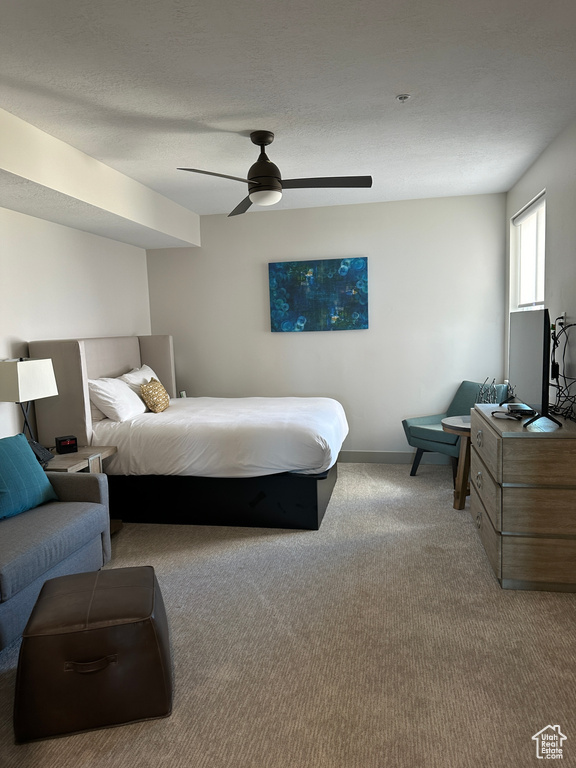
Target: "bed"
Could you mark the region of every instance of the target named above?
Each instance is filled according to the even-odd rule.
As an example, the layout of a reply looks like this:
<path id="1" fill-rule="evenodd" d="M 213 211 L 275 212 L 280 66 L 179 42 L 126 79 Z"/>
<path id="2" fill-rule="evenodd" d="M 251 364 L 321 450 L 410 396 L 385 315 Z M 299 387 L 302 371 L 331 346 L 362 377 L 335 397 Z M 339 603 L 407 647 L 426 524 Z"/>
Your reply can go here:
<path id="1" fill-rule="evenodd" d="M 337 477 L 337 457 L 348 428 L 342 405 L 330 398 L 177 398 L 172 336 L 141 336 L 35 341 L 29 343 L 29 355 L 34 358 L 52 358 L 60 395 L 35 402 L 39 441 L 46 446 L 54 445 L 56 436 L 76 435 L 79 445 L 115 445 L 119 451 L 104 464 L 109 483 L 111 515 L 124 521 L 319 529 Z M 110 387 L 123 380 L 139 393 L 138 375 L 151 369 L 170 399 L 168 408 L 155 414 L 144 408 L 122 413 L 122 422 L 107 417 L 108 400 L 100 401 L 100 383 Z M 107 413 L 95 408 L 97 402 Z M 110 406 L 122 410 L 124 404 Z M 122 383 L 122 398 L 126 389 Z"/>

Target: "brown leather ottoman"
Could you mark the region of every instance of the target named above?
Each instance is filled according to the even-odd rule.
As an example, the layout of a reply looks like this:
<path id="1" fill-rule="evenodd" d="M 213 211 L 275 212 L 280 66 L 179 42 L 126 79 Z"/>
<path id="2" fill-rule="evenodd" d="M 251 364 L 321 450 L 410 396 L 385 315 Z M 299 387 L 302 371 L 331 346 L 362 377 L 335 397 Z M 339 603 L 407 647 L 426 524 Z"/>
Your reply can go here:
<path id="1" fill-rule="evenodd" d="M 158 583 L 152 566 L 111 569 L 54 578 L 45 583 L 23 634 L 17 673 L 14 714 L 15 739 L 20 742 L 106 727 L 170 715 L 172 706 L 172 668 L 167 619 Z"/>

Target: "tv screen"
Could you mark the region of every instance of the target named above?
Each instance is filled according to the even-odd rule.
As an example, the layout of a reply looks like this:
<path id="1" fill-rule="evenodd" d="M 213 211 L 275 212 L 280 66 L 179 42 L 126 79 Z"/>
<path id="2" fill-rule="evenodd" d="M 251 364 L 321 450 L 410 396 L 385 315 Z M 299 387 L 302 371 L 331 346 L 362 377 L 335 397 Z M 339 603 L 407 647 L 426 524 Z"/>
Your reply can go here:
<path id="1" fill-rule="evenodd" d="M 542 413 L 543 397 L 543 378 L 548 384 L 549 366 L 549 340 L 546 346 L 546 340 L 549 336 L 550 323 L 548 309 L 539 309 L 514 312 L 510 313 L 509 372 L 509 381 L 514 390 L 517 399 L 525 403 L 537 412 Z M 548 403 L 548 389 L 546 388 L 546 406 Z"/>
<path id="2" fill-rule="evenodd" d="M 530 406 L 541 417 L 546 417 L 558 423 L 549 413 L 550 363 L 550 335 L 551 331 L 549 311 L 544 309 L 510 312 L 509 354 L 509 371 L 508 376 L 510 384 L 513 388 L 516 399 Z"/>

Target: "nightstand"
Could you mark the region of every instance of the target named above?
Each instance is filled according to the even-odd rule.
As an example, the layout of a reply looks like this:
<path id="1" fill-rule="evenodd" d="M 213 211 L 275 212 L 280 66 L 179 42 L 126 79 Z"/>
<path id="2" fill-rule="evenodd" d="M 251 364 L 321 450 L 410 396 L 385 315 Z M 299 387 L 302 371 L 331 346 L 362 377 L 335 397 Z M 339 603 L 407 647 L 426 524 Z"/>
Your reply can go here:
<path id="1" fill-rule="evenodd" d="M 102 461 L 117 452 L 117 446 L 86 446 L 84 447 L 79 447 L 77 452 L 65 454 L 55 454 L 54 458 L 46 464 L 45 468 L 47 471 L 66 472 L 77 472 L 85 470 L 92 472 L 102 472 Z"/>

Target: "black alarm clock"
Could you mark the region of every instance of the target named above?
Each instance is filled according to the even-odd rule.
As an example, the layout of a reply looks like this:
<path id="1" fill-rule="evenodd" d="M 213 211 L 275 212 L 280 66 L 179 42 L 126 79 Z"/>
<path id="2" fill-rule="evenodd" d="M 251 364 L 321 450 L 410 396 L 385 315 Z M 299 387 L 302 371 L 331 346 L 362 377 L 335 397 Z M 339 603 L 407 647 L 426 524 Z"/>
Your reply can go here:
<path id="1" fill-rule="evenodd" d="M 78 451 L 78 447 L 77 438 L 72 435 L 57 437 L 55 439 L 56 453 L 61 454 L 73 453 Z"/>

